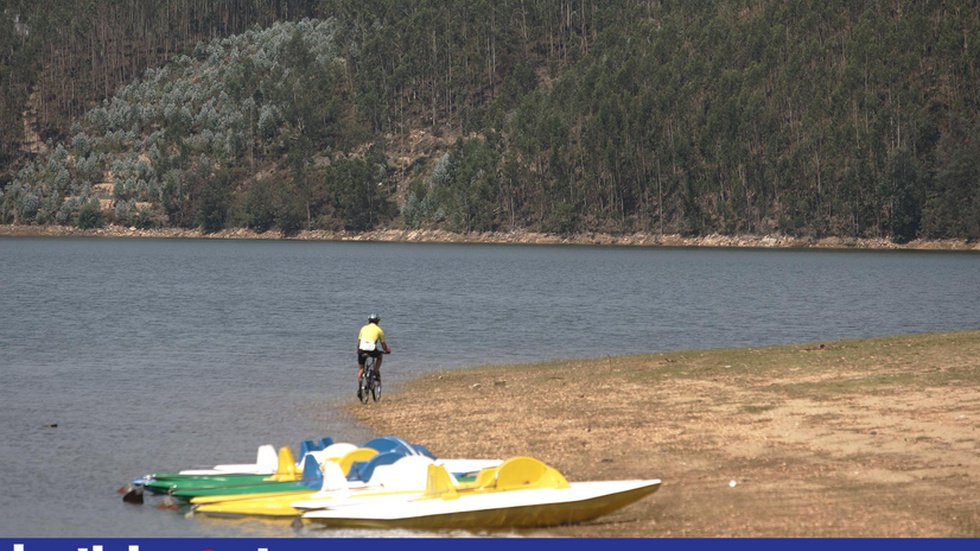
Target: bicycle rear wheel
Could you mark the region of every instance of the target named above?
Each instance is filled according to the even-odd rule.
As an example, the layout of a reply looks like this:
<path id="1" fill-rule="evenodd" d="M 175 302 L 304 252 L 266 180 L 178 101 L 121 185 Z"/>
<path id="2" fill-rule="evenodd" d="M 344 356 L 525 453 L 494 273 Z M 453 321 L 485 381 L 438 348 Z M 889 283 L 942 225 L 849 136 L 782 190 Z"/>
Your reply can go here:
<path id="1" fill-rule="evenodd" d="M 377 375 L 377 373 L 374 367 L 372 367 L 371 374 L 373 378 L 371 382 L 371 390 L 372 396 L 375 402 L 377 402 L 380 400 L 382 391 L 382 384 L 380 379 Z"/>
<path id="2" fill-rule="evenodd" d="M 363 371 L 359 379 L 359 387 L 358 396 L 362 403 L 366 404 L 369 400 L 372 392 L 370 388 L 370 381 L 371 373 L 373 373 L 374 367 L 374 358 L 369 357 L 366 361 Z"/>

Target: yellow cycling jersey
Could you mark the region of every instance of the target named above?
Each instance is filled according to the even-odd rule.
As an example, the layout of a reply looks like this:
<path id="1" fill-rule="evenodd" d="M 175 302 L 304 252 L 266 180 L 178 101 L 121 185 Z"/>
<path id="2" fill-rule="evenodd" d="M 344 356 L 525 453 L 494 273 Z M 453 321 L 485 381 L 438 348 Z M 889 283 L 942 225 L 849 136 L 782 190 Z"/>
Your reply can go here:
<path id="1" fill-rule="evenodd" d="M 359 342 L 359 350 L 372 351 L 378 349 L 378 343 L 385 343 L 385 338 L 383 330 L 376 324 L 370 323 L 363 326 L 360 330 L 358 338 Z"/>

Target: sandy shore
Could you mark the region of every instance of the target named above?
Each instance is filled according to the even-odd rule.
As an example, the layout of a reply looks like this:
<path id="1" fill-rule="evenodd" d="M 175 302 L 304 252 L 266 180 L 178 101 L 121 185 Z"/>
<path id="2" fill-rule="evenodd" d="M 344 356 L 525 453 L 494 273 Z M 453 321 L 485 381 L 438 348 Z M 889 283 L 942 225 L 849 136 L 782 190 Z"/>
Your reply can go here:
<path id="1" fill-rule="evenodd" d="M 662 478 L 660 491 L 620 511 L 585 524 L 526 532 L 537 537 L 901 537 L 980 538 L 980 330 L 769 348 L 703 351 L 547 363 L 529 366 L 495 366 L 453 371 L 418 379 L 390 392 L 377 404 L 348 403 L 346 411 L 380 435 L 395 434 L 426 445 L 439 457 L 489 457 L 534 456 L 559 469 L 570 480 Z"/>
<path id="2" fill-rule="evenodd" d="M 595 245 L 702 247 L 804 248 L 896 250 L 965 250 L 980 251 L 980 243 L 963 240 L 917 240 L 904 244 L 897 244 L 884 239 L 832 238 L 813 239 L 774 235 L 755 236 L 751 235 L 735 236 L 714 235 L 699 237 L 642 233 L 619 235 L 593 233 L 564 236 L 521 231 L 459 234 L 438 230 L 406 230 L 388 229 L 360 233 L 315 231 L 301 231 L 295 236 L 284 238 L 276 231 L 260 233 L 245 229 L 226 230 L 206 235 L 196 229 L 165 229 L 143 230 L 130 227 L 114 226 L 87 230 L 66 226 L 44 226 L 0 225 L 0 236 L 14 236 L 152 238 L 264 239 L 344 241 L 425 242 Z"/>

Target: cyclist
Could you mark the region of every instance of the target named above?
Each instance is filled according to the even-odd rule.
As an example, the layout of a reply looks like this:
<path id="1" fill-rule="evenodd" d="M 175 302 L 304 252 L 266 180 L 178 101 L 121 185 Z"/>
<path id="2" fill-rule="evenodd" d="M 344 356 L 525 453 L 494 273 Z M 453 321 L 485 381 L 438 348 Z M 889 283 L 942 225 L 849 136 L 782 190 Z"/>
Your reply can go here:
<path id="1" fill-rule="evenodd" d="M 363 374 L 366 358 L 369 356 L 376 358 L 376 380 L 380 381 L 380 370 L 382 363 L 382 350 L 386 353 L 391 353 L 390 349 L 386 344 L 384 332 L 379 325 L 380 318 L 378 314 L 374 313 L 369 315 L 368 323 L 361 327 L 358 337 L 357 350 L 358 366 L 358 382 Z M 358 388 L 358 397 L 360 398 L 360 388 Z"/>

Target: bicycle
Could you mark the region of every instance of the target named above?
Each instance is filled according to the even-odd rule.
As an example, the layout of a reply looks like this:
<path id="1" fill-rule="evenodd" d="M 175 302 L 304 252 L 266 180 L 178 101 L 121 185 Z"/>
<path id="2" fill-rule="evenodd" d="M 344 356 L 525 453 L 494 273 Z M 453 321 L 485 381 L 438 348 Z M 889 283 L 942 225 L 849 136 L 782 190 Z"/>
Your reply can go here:
<path id="1" fill-rule="evenodd" d="M 359 390 L 358 395 L 362 403 L 367 403 L 371 397 L 376 402 L 380 401 L 382 390 L 382 386 L 380 378 L 377 373 L 376 368 L 377 358 L 373 356 L 368 356 L 365 360 L 364 370 L 359 379 Z"/>

